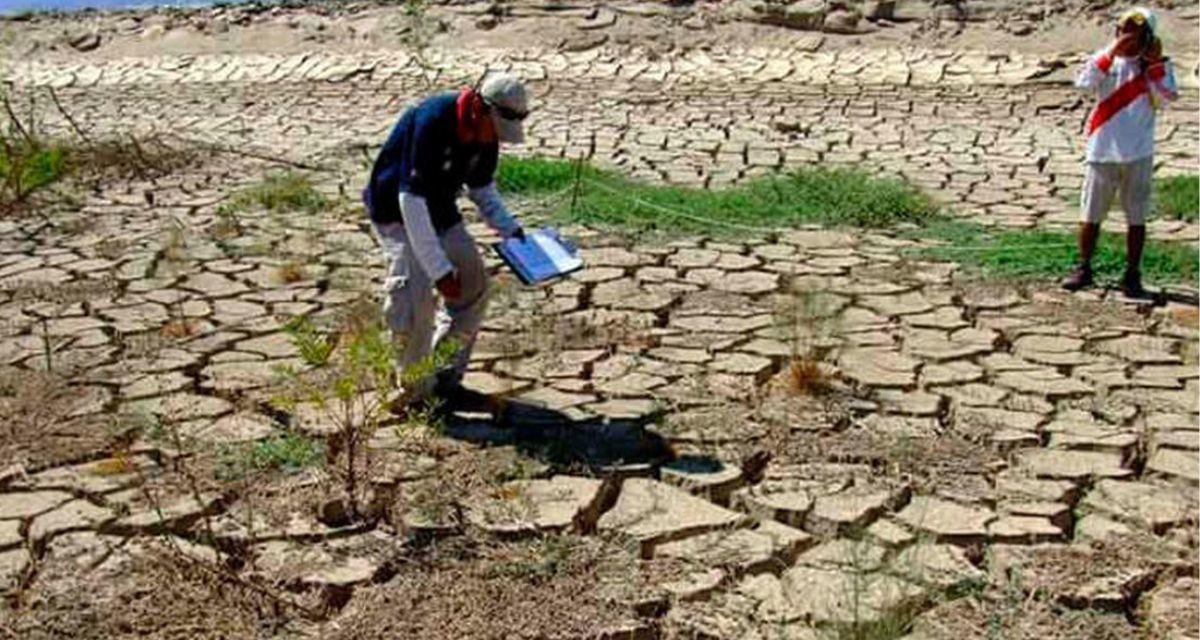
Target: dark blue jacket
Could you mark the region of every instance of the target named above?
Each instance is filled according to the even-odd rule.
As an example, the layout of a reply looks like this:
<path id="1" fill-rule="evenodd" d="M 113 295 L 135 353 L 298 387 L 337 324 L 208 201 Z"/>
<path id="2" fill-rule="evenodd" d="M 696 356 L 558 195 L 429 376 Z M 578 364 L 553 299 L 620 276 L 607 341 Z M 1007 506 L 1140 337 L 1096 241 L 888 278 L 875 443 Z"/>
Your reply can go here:
<path id="1" fill-rule="evenodd" d="M 432 96 L 404 112 L 378 155 L 372 170 L 370 181 L 364 192 L 364 200 L 372 220 L 378 224 L 402 222 L 397 194 L 404 192 L 424 197 L 435 229 L 440 235 L 463 220 L 455 199 L 463 186 L 482 187 L 493 181 L 498 159 L 498 144 L 460 143 L 457 134 L 456 93 L 449 92 Z"/>

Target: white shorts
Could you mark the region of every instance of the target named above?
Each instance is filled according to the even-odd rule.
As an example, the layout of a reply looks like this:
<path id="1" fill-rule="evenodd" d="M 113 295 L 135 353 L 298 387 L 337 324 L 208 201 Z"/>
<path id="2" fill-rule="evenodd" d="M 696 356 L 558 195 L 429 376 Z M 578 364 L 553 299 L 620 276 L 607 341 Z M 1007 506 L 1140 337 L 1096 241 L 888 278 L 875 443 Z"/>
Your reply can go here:
<path id="1" fill-rule="evenodd" d="M 1081 195 L 1081 221 L 1088 223 L 1101 223 L 1111 207 L 1115 195 L 1119 192 L 1122 207 L 1126 215 L 1127 223 L 1132 226 L 1144 225 L 1150 209 L 1153 166 L 1153 157 L 1149 157 L 1128 163 L 1088 163 Z"/>

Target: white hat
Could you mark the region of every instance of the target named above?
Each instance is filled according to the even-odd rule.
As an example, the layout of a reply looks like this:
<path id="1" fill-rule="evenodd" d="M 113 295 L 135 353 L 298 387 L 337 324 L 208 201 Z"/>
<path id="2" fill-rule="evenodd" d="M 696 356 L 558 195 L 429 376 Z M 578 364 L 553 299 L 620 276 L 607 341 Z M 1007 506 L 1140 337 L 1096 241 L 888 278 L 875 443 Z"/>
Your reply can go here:
<path id="1" fill-rule="evenodd" d="M 483 99 L 488 106 L 495 122 L 498 136 L 501 141 L 514 144 L 518 144 L 524 141 L 523 121 L 529 112 L 527 91 L 523 82 L 514 76 L 502 73 L 487 77 L 483 83 L 480 92 Z"/>
<path id="2" fill-rule="evenodd" d="M 1139 24 L 1143 24 L 1148 28 L 1151 33 L 1158 34 L 1158 29 L 1157 16 L 1148 8 L 1139 6 L 1122 13 L 1118 20 L 1118 24 L 1122 24 L 1127 20 L 1132 19 Z"/>

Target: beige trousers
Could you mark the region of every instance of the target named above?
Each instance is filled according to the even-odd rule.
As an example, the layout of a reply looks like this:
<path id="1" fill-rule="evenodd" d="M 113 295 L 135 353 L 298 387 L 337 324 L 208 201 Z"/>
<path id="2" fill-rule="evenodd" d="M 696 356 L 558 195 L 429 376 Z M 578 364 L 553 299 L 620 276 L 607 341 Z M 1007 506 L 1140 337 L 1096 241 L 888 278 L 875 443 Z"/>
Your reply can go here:
<path id="1" fill-rule="evenodd" d="M 1125 212 L 1128 225 L 1135 226 L 1145 225 L 1151 204 L 1153 157 L 1126 163 L 1088 163 L 1081 195 L 1081 222 L 1100 224 L 1105 218 L 1115 198 L 1119 195 L 1122 208 Z"/>
<path id="2" fill-rule="evenodd" d="M 438 344 L 449 337 L 455 339 L 459 347 L 448 366 L 437 372 L 439 377 L 456 382 L 461 380 L 466 370 L 478 331 L 484 319 L 488 300 L 489 278 L 476 244 L 462 224 L 448 230 L 439 238 L 443 249 L 460 279 L 462 293 L 458 299 L 444 301 L 440 306 L 435 297 L 435 286 L 418 263 L 403 224 L 398 223 L 375 225 L 375 233 L 388 261 L 388 270 L 384 285 L 383 311 L 394 339 L 403 345 L 397 364 L 401 371 L 414 371 L 414 366 L 427 362 Z M 404 390 L 415 398 L 429 393 L 435 381 L 434 376 L 424 376 Z"/>

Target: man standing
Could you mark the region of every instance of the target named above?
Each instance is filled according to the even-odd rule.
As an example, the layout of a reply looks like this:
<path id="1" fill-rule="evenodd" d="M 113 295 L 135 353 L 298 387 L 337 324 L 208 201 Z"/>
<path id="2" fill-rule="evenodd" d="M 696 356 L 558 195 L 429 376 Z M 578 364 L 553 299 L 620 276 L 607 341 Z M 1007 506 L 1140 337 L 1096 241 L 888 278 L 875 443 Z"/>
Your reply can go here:
<path id="1" fill-rule="evenodd" d="M 1082 217 L 1078 235 L 1079 263 L 1061 285 L 1073 292 L 1093 284 L 1092 260 L 1100 232 L 1100 225 L 1118 192 L 1127 218 L 1127 264 L 1121 288 L 1130 297 L 1144 297 L 1139 268 L 1146 235 L 1146 218 L 1150 208 L 1156 112 L 1159 106 L 1177 97 L 1173 64 L 1162 55 L 1162 43 L 1156 34 L 1156 18 L 1149 9 L 1135 8 L 1123 14 L 1117 22 L 1115 41 L 1108 47 L 1089 57 L 1076 80 L 1076 86 L 1095 94 L 1099 101 L 1091 113 L 1086 126 L 1088 137 L 1085 178 L 1081 198 Z"/>
<path id="2" fill-rule="evenodd" d="M 489 76 L 478 90 L 470 88 L 431 96 L 405 111 L 377 157 L 364 198 L 373 226 L 389 264 L 385 284 L 384 314 L 401 351 L 398 364 L 402 373 L 427 366 L 436 344 L 449 339 L 458 347 L 450 367 L 434 376 L 422 375 L 418 381 L 409 380 L 395 408 L 426 399 L 431 392 L 448 401 L 463 393 L 461 383 L 477 333 L 484 318 L 489 288 L 488 275 L 475 243 L 466 230 L 456 200 L 465 184 L 484 221 L 505 238 L 524 236 L 520 225 L 503 205 L 494 181 L 500 141 L 516 144 L 523 141 L 523 122 L 529 110 L 526 86 L 513 76 L 502 74 Z M 439 316 L 434 290 L 443 298 L 445 317 Z"/>

